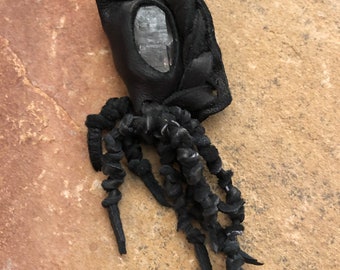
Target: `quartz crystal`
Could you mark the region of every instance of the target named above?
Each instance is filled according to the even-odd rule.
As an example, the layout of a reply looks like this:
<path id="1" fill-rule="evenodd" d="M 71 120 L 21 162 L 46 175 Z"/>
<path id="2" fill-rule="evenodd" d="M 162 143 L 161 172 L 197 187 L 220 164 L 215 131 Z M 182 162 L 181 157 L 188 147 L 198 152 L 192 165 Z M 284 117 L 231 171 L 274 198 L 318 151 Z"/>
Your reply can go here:
<path id="1" fill-rule="evenodd" d="M 165 72 L 169 71 L 172 64 L 173 52 L 173 36 L 165 15 L 164 11 L 158 7 L 153 5 L 151 6 L 141 6 L 137 12 L 134 23 L 134 32 L 135 42 L 139 53 L 146 62 L 155 69 L 161 72 Z"/>

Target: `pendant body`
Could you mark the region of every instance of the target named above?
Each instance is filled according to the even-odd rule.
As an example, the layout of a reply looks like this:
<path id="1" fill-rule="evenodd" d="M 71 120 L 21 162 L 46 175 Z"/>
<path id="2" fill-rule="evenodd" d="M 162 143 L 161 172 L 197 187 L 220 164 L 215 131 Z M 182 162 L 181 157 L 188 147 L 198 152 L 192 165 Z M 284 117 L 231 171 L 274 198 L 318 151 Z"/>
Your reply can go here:
<path id="1" fill-rule="evenodd" d="M 177 105 L 190 111 L 194 117 L 202 121 L 210 115 L 223 109 L 231 103 L 231 96 L 223 64 L 220 50 L 215 38 L 214 30 L 211 16 L 203 0 L 143 0 L 121 1 L 98 1 L 98 7 L 103 27 L 109 39 L 116 68 L 123 79 L 126 85 L 136 113 L 140 113 L 144 102 L 156 102 L 168 105 Z"/>

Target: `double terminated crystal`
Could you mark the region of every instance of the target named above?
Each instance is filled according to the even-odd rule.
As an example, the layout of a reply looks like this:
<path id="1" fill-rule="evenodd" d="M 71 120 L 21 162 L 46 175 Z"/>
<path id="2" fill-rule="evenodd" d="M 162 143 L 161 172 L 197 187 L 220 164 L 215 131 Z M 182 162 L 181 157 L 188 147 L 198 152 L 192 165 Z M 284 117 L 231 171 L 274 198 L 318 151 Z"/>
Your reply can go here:
<path id="1" fill-rule="evenodd" d="M 169 71 L 172 64 L 173 52 L 173 36 L 165 15 L 164 11 L 156 6 L 141 6 L 137 12 L 134 23 L 134 30 L 135 42 L 139 53 L 146 62 L 155 69 L 161 72 L 165 72 Z"/>

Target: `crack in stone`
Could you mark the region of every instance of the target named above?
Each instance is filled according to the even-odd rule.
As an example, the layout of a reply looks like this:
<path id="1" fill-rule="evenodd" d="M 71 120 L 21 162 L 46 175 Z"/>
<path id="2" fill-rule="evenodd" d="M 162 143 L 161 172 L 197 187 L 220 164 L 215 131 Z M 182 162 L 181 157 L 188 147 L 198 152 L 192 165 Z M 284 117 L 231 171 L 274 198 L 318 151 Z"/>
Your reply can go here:
<path id="1" fill-rule="evenodd" d="M 54 108 L 56 112 L 56 114 L 59 119 L 63 119 L 62 115 L 64 118 L 68 118 L 71 124 L 78 130 L 80 130 L 80 127 L 70 115 L 63 106 L 60 105 L 54 98 L 49 95 L 39 87 L 34 85 L 27 75 L 27 71 L 22 61 L 14 51 L 10 48 L 8 40 L 2 36 L 0 36 L 0 40 L 2 40 L 4 45 L 3 47 L 6 51 L 7 49 L 8 54 L 12 56 L 12 61 L 19 78 L 21 77 L 24 85 L 30 87 L 31 90 L 42 97 L 46 100 L 54 105 Z"/>
<path id="2" fill-rule="evenodd" d="M 56 101 L 53 97 L 49 95 L 40 88 L 36 86 L 31 82 L 27 76 L 24 76 L 23 81 L 24 85 L 26 85 L 30 87 L 33 91 L 53 104 L 58 118 L 61 119 L 63 115 L 67 117 L 65 118 L 69 118 L 71 124 L 74 125 L 75 128 L 79 130 L 81 128 L 80 127 L 70 115 L 64 107 Z"/>

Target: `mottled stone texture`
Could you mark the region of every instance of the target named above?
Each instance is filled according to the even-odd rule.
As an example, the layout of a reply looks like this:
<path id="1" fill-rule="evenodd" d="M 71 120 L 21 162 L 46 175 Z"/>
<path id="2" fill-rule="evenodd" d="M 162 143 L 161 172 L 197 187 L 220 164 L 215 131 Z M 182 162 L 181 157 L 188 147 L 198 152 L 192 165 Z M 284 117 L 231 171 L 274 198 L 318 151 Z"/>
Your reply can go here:
<path id="1" fill-rule="evenodd" d="M 98 112 L 108 97 L 125 95 L 126 90 L 113 65 L 107 40 L 102 30 L 94 1 L 62 0 L 24 0 L 18 1 L 0 0 L 0 146 L 0 269 L 178 269 L 189 270 L 198 268 L 192 247 L 181 233 L 176 233 L 176 219 L 173 212 L 158 205 L 140 181 L 130 173 L 121 189 L 124 197 L 120 205 L 127 241 L 128 255 L 119 256 L 106 213 L 100 204 L 105 195 L 100 186 L 103 175 L 93 171 L 88 160 L 84 121 L 87 114 Z M 220 151 L 226 168 L 235 170 L 235 184 L 241 189 L 246 200 L 246 233 L 240 239 L 245 250 L 266 264 L 262 268 L 246 265 L 244 269 L 339 269 L 339 168 L 340 148 L 339 134 L 340 42 L 339 23 L 340 5 L 338 0 L 314 1 L 301 0 L 275 1 L 260 1 L 206 0 L 215 21 L 217 39 L 220 44 L 234 99 L 232 105 L 222 112 L 204 122 L 207 132 Z M 211 254 L 214 269 L 224 269 L 223 256 Z M 153 151 L 146 147 L 147 155 L 157 164 Z M 212 187 L 216 188 L 215 179 L 211 178 Z"/>

